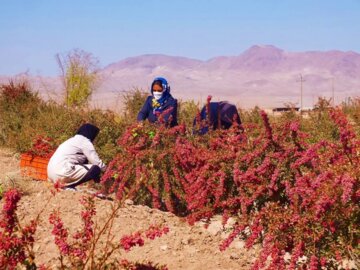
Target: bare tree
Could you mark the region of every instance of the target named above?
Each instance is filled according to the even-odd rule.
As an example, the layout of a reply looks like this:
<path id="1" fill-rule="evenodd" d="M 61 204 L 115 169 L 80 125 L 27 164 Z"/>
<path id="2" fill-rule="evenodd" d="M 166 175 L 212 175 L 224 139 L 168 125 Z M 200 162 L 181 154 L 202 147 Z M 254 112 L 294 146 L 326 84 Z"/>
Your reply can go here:
<path id="1" fill-rule="evenodd" d="M 79 49 L 75 49 L 64 55 L 57 54 L 56 59 L 59 66 L 61 72 L 61 76 L 64 88 L 65 94 L 65 104 L 69 106 L 82 106 L 87 104 L 90 97 L 96 88 L 96 84 L 98 80 L 99 62 L 92 54 Z"/>

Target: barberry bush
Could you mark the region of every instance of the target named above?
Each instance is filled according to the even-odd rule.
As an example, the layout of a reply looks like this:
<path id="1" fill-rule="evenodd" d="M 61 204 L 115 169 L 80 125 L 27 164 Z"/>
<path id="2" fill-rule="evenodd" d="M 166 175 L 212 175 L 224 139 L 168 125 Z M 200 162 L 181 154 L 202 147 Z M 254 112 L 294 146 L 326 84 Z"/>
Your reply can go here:
<path id="1" fill-rule="evenodd" d="M 293 269 L 297 268 L 298 259 L 304 255 L 310 259 L 304 264 L 310 269 L 329 268 L 334 267 L 345 258 L 352 258 L 358 262 L 359 250 L 359 175 L 359 142 L 341 110 L 332 110 L 330 114 L 339 131 L 340 136 L 338 141 L 322 141 L 312 144 L 306 142 L 306 135 L 299 130 L 300 125 L 297 121 L 277 127 L 277 131 L 270 126 L 266 113 L 262 113 L 265 127 L 265 132 L 261 140 L 250 146 L 253 150 L 238 154 L 234 168 L 234 180 L 239 190 L 239 222 L 230 238 L 222 244 L 221 248 L 225 249 L 236 235 L 242 236 L 246 241 L 246 246 L 250 247 L 255 243 L 260 243 L 264 246 L 261 253 L 253 268 L 258 269 L 265 267 L 268 256 L 272 258 L 269 268 L 278 269 L 286 268 Z M 284 252 L 290 252 L 292 256 L 290 261 L 284 262 Z"/>
<path id="2" fill-rule="evenodd" d="M 44 102 L 29 90 L 28 85 L 11 83 L 1 87 L 0 104 L 0 143 L 17 149 L 22 152 L 31 148 L 33 139 L 38 134 L 52 138 L 55 146 L 70 137 L 82 123 L 90 121 L 99 126 L 102 132 L 96 142 L 100 155 L 110 164 L 102 180 L 115 193 L 120 202 L 127 198 L 184 216 L 192 223 L 198 220 L 208 220 L 215 214 L 223 214 L 224 224 L 229 217 L 235 217 L 237 221 L 230 236 L 219 247 L 223 250 L 236 238 L 244 239 L 248 248 L 258 243 L 262 245 L 262 252 L 252 268 L 287 269 L 306 268 L 310 269 L 337 268 L 344 259 L 351 259 L 359 266 L 359 215 L 359 177 L 359 158 L 360 152 L 359 131 L 359 103 L 357 99 L 343 106 L 343 110 L 332 108 L 326 99 L 320 99 L 315 111 L 304 117 L 292 111 L 277 118 L 267 115 L 258 108 L 240 112 L 243 124 L 241 128 L 235 126 L 229 130 L 212 131 L 202 136 L 195 135 L 197 127 L 191 125 L 195 109 L 194 104 L 180 113 L 187 123 L 170 129 L 163 125 L 129 125 L 129 121 L 112 113 L 86 109 L 74 110 L 52 102 Z M 83 247 L 75 242 L 65 242 L 80 252 Z M 54 213 L 52 222 L 61 222 L 60 216 Z M 290 253 L 291 259 L 284 260 L 284 253 Z M 136 111 L 132 111 L 131 117 L 135 118 Z M 139 236 L 134 243 L 141 243 Z M 14 237 L 21 235 L 19 230 Z"/>
<path id="3" fill-rule="evenodd" d="M 295 115 L 286 119 L 272 123 L 267 114 L 259 110 L 253 112 L 253 117 L 262 121 L 244 123 L 242 128 L 234 126 L 231 130 L 212 131 L 203 136 L 193 136 L 193 129 L 182 125 L 169 129 L 162 125 L 156 127 L 151 125 L 131 126 L 117 141 L 121 150 L 111 162 L 102 180 L 103 183 L 111 182 L 118 199 L 123 200 L 130 198 L 139 203 L 147 203 L 153 207 L 173 212 L 179 215 L 186 215 L 190 223 L 203 219 L 208 220 L 216 213 L 222 213 L 224 224 L 229 217 L 235 217 L 237 221 L 230 236 L 220 246 L 221 251 L 226 249 L 235 238 L 243 238 L 249 248 L 256 244 L 262 244 L 262 250 L 252 269 L 295 269 L 303 267 L 310 269 L 331 268 L 339 267 L 344 259 L 350 259 L 359 264 L 360 209 L 359 172 L 360 141 L 344 113 L 339 109 L 326 108 L 321 113 L 326 122 L 327 131 L 314 138 L 315 129 L 307 129 L 313 118 L 303 119 Z M 284 253 L 290 253 L 291 259 L 285 260 Z M 300 260 L 304 255 L 308 260 Z"/>
<path id="4" fill-rule="evenodd" d="M 17 206 L 22 194 L 15 189 L 11 189 L 4 193 L 4 202 L 1 214 L 0 227 L 0 263 L 1 269 L 16 269 L 17 265 L 22 265 L 29 269 L 36 269 L 36 266 L 34 262 L 35 257 L 33 249 L 34 243 L 34 236 L 40 216 L 32 220 L 26 225 L 21 225 L 16 214 Z"/>
<path id="5" fill-rule="evenodd" d="M 99 226 L 93 221 L 96 213 L 94 196 L 83 196 L 80 202 L 83 206 L 83 210 L 81 214 L 82 225 L 80 229 L 71 235 L 63 222 L 61 218 L 61 214 L 59 210 L 53 210 L 49 217 L 49 222 L 53 226 L 52 233 L 54 237 L 54 241 L 59 250 L 59 261 L 61 269 L 125 269 L 138 270 L 142 269 L 157 270 L 166 270 L 167 266 L 155 264 L 151 261 L 137 262 L 133 262 L 122 259 L 122 251 L 126 252 L 135 246 L 143 246 L 147 240 L 153 240 L 168 233 L 169 229 L 167 226 L 154 224 L 145 230 L 137 231 L 128 235 L 124 235 L 116 240 L 112 228 L 116 216 L 121 206 L 120 204 L 114 204 L 111 212 L 105 221 L 103 225 Z M 33 247 L 36 241 L 35 234 L 43 212 L 43 210 L 25 226 L 21 224 L 16 214 L 18 205 L 21 198 L 21 193 L 15 189 L 11 189 L 4 193 L 4 200 L 0 223 L 0 269 L 17 269 L 21 265 L 27 269 L 50 269 L 45 264 L 37 265 L 35 262 L 35 254 Z M 52 190 L 53 197 L 57 192 Z M 48 204 L 46 203 L 44 210 Z"/>
<path id="6" fill-rule="evenodd" d="M 82 228 L 72 235 L 70 235 L 69 231 L 65 226 L 61 218 L 59 211 L 53 211 L 49 217 L 49 221 L 53 226 L 52 234 L 54 235 L 55 241 L 60 253 L 60 264 L 62 269 L 135 269 L 145 269 L 154 270 L 167 269 L 166 266 L 160 266 L 152 264 L 152 262 L 130 262 L 120 259 L 122 249 L 126 252 L 135 246 L 143 246 L 146 238 L 152 240 L 169 232 L 168 226 L 151 225 L 147 230 L 141 231 L 137 231 L 129 235 L 123 235 L 120 239 L 116 240 L 112 231 L 114 220 L 120 208 L 121 204 L 115 204 L 110 214 L 106 219 L 104 225 L 98 226 L 93 219 L 96 213 L 94 197 L 90 196 L 84 196 L 80 202 L 83 206 L 83 211 L 81 212 Z M 100 244 L 100 240 L 105 237 L 105 244 Z"/>

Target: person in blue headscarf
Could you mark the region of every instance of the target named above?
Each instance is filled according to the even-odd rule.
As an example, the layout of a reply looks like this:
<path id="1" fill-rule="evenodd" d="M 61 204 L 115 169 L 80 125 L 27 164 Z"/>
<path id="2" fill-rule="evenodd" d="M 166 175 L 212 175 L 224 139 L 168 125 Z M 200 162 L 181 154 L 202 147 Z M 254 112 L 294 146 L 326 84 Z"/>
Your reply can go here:
<path id="1" fill-rule="evenodd" d="M 152 96 L 148 96 L 143 106 L 139 112 L 137 118 L 138 121 L 142 121 L 147 120 L 152 123 L 158 122 L 161 118 L 164 124 L 169 127 L 177 126 L 177 100 L 172 97 L 170 93 L 170 86 L 165 78 L 157 77 L 152 82 L 150 91 Z"/>

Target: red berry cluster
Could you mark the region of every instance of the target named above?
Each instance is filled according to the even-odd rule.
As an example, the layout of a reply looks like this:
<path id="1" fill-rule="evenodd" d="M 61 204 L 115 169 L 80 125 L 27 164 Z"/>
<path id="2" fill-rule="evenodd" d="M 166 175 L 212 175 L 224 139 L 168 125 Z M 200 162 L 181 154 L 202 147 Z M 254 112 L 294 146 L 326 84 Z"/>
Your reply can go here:
<path id="1" fill-rule="evenodd" d="M 31 148 L 25 153 L 32 155 L 46 158 L 50 158 L 52 156 L 55 151 L 55 147 L 52 139 L 51 138 L 39 135 L 33 140 L 33 142 Z"/>

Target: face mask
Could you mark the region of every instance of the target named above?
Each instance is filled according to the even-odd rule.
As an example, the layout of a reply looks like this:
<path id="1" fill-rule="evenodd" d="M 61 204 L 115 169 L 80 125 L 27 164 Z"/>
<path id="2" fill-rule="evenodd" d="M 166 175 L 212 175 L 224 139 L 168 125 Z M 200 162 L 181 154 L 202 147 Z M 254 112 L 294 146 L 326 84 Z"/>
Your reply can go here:
<path id="1" fill-rule="evenodd" d="M 161 92 L 153 92 L 153 95 L 156 100 L 158 100 L 162 97 L 163 93 Z"/>

